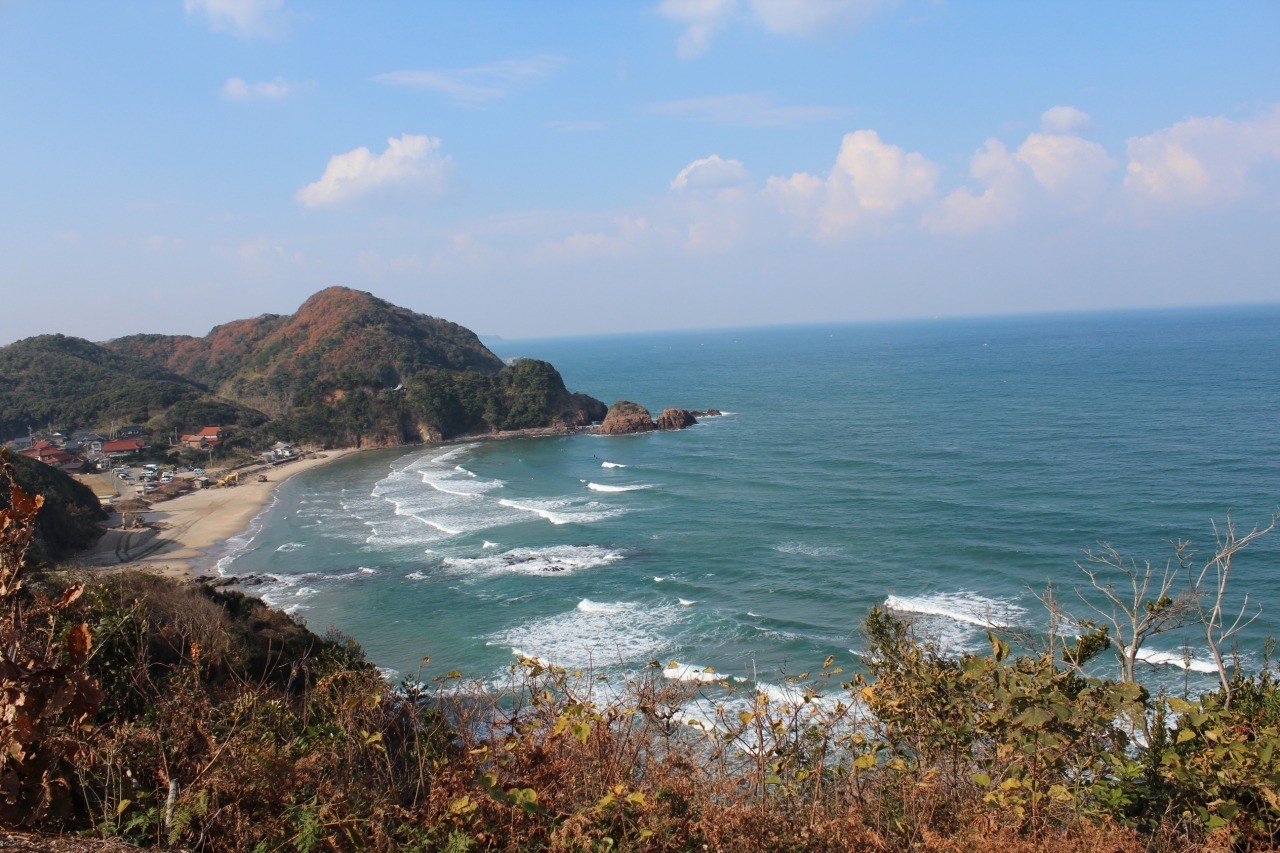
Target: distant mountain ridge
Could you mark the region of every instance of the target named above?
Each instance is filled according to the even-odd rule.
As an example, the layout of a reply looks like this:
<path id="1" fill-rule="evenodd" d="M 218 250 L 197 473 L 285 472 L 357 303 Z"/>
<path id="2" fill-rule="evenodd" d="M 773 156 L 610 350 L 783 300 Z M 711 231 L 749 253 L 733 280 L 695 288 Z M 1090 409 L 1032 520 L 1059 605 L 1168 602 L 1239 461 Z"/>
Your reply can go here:
<path id="1" fill-rule="evenodd" d="M 332 286 L 313 295 L 292 315 L 267 315 L 220 325 L 205 336 L 138 334 L 98 344 L 63 336 L 34 337 L 0 349 L 0 431 L 16 436 L 28 423 L 100 427 L 109 419 L 139 418 L 156 430 L 188 430 L 214 420 L 244 422 L 238 442 L 247 445 L 270 436 L 337 445 L 395 444 L 518 429 L 574 427 L 602 419 L 606 408 L 594 398 L 569 393 L 552 365 L 531 359 L 507 367 L 473 332 L 455 323 L 395 306 L 366 292 Z"/>

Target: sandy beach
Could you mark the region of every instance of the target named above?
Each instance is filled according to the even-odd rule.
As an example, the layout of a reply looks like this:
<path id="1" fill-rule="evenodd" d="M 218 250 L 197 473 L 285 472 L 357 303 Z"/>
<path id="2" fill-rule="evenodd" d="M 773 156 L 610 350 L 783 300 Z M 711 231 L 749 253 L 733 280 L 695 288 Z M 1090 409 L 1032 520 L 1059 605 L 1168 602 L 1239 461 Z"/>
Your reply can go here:
<path id="1" fill-rule="evenodd" d="M 96 546 L 80 555 L 79 564 L 86 568 L 139 569 L 181 578 L 189 578 L 211 570 L 211 551 L 245 529 L 253 518 L 267 505 L 275 488 L 288 478 L 358 451 L 352 450 L 331 450 L 316 453 L 271 471 L 267 483 L 252 478 L 235 487 L 200 490 L 157 504 L 143 516 L 148 526 L 137 530 L 108 530 Z"/>

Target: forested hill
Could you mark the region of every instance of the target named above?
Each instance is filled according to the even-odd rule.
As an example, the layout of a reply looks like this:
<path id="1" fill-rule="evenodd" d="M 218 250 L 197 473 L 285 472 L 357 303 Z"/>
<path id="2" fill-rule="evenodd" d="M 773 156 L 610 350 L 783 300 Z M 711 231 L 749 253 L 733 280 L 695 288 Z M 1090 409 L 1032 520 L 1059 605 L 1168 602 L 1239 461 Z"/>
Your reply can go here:
<path id="1" fill-rule="evenodd" d="M 340 287 L 331 287 L 314 294 L 292 316 L 268 315 L 215 327 L 206 337 L 137 335 L 111 341 L 106 345 L 115 351 L 138 356 L 227 397 L 278 415 L 289 412 L 296 392 L 310 389 L 395 388 L 406 377 L 427 369 L 497 373 L 504 367 L 502 361 L 485 347 L 474 333 L 460 325 L 400 308 L 367 293 Z"/>
<path id="2" fill-rule="evenodd" d="M 597 400 L 568 392 L 558 372 L 546 362 L 527 360 L 508 367 L 469 330 L 452 322 L 403 309 L 362 291 L 333 286 L 312 296 L 292 315 L 269 315 L 223 324 L 205 336 L 133 335 L 100 345 L 59 335 L 28 339 L 0 349 L 0 438 L 23 434 L 29 425 L 104 428 L 113 420 L 137 419 L 158 433 L 193 430 L 210 423 L 243 427 L 227 447 L 253 450 L 259 442 L 280 439 L 341 445 L 385 445 L 517 429 L 571 427 L 602 419 L 606 408 Z"/>
<path id="3" fill-rule="evenodd" d="M 177 404 L 198 399 L 206 393 L 201 387 L 157 364 L 80 339 L 61 335 L 40 335 L 0 348 L 0 440 L 26 433 L 31 428 L 74 426 L 106 427 L 112 419 L 123 423 L 142 422 L 161 415 Z"/>

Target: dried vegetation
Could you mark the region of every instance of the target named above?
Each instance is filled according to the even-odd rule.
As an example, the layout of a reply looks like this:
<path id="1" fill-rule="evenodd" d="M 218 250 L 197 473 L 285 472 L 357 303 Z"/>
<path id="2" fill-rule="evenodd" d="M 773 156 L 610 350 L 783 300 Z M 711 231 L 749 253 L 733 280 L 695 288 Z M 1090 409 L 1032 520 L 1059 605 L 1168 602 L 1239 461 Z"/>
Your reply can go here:
<path id="1" fill-rule="evenodd" d="M 619 683 L 521 660 L 504 689 L 464 682 L 460 675 L 391 688 L 345 637 L 320 637 L 243 596 L 136 575 L 60 588 L 23 588 L 23 561 L 39 502 L 5 480 L 10 503 L 0 514 L 0 702 L 0 827 L 48 835 L 6 837 L 36 846 L 55 835 L 191 850 L 1029 850 L 1098 851 L 1274 848 L 1280 840 L 1280 692 L 1271 673 L 1231 677 L 1226 688 L 1192 702 L 1155 698 L 1137 684 L 1088 678 L 1083 664 L 1108 646 L 1091 634 L 1038 653 L 1012 654 L 1005 640 L 992 636 L 990 654 L 948 658 L 913 636 L 909 625 L 879 610 L 868 618 L 869 672 L 848 678 L 831 659 L 773 694 L 665 678 L 657 663 Z"/>

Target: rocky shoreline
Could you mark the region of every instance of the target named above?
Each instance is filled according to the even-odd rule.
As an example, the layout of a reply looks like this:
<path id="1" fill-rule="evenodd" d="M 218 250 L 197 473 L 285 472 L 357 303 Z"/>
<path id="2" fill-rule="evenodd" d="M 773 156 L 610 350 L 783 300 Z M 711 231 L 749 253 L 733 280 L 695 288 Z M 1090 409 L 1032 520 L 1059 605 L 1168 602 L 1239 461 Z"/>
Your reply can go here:
<path id="1" fill-rule="evenodd" d="M 610 408 L 596 432 L 603 435 L 625 435 L 656 431 L 681 430 L 697 424 L 699 417 L 713 417 L 723 414 L 718 410 L 694 411 L 676 408 L 665 408 L 655 421 L 648 409 L 638 404 L 628 401 L 617 401 Z"/>

